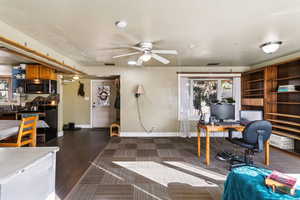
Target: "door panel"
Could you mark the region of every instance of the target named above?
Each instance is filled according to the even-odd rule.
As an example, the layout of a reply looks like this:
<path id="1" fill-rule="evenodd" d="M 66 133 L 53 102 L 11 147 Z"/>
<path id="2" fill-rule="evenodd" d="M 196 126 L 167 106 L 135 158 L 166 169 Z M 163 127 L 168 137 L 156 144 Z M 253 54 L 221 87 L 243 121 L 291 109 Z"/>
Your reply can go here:
<path id="1" fill-rule="evenodd" d="M 116 89 L 113 80 L 93 80 L 92 83 L 92 95 L 91 93 L 92 101 L 92 115 L 91 113 L 92 121 L 92 127 L 109 127 L 116 119 L 116 110 L 114 107 L 115 100 L 116 94 Z M 108 101 L 105 101 L 106 97 L 107 94 Z M 107 103 L 109 104 L 104 104 Z"/>

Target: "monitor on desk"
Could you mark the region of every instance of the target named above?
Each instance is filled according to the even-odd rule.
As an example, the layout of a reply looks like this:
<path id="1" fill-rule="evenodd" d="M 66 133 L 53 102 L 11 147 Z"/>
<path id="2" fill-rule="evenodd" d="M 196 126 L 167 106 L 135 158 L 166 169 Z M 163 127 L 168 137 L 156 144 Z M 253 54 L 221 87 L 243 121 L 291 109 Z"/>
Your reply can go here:
<path id="1" fill-rule="evenodd" d="M 259 110 L 241 110 L 240 113 L 240 120 L 243 121 L 250 121 L 263 120 L 263 112 Z"/>
<path id="2" fill-rule="evenodd" d="M 234 120 L 235 118 L 235 106 L 231 104 L 214 104 L 210 106 L 211 110 L 211 116 L 217 117 L 216 118 L 216 119 L 221 121 L 228 120 Z"/>

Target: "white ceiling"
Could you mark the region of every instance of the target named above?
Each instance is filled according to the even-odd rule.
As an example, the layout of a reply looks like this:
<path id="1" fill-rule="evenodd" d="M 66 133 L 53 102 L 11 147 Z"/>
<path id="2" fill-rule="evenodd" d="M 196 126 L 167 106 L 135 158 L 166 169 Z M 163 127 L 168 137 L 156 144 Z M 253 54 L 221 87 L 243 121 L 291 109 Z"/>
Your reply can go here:
<path id="1" fill-rule="evenodd" d="M 125 50 L 110 50 L 112 48 L 127 44 L 133 45 L 141 41 L 160 41 L 154 47 L 161 49 L 175 49 L 179 52 L 179 56 L 165 56 L 171 60 L 170 65 L 177 65 L 190 66 L 205 65 L 210 62 L 219 62 L 223 65 L 250 65 L 273 58 L 292 53 L 300 50 L 300 0 L 180 0 L 54 0 L 49 1 L 31 0 L 0 0 L 0 20 L 31 36 L 57 51 L 84 65 L 101 65 L 105 62 L 113 62 L 119 65 L 126 64 L 129 59 L 125 58 L 112 60 L 110 56 L 129 51 Z M 282 40 L 283 44 L 277 53 L 270 55 L 264 55 L 258 45 L 271 40 Z M 115 21 L 122 19 L 128 20 L 128 27 L 124 30 L 117 29 L 114 25 Z M 161 64 L 155 61 L 147 63 L 156 66 Z"/>
<path id="2" fill-rule="evenodd" d="M 27 63 L 33 63 L 33 62 L 20 56 L 4 51 L 0 49 L 0 65 L 18 65 L 24 63 L 24 64 Z"/>

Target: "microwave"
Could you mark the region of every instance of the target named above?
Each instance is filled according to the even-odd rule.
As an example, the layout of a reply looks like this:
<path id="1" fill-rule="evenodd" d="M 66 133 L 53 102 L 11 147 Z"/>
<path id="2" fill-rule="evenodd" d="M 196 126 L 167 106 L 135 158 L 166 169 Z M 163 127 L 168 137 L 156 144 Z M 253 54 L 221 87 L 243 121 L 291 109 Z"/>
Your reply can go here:
<path id="1" fill-rule="evenodd" d="M 31 80 L 26 80 L 25 87 L 25 93 L 28 94 L 56 94 L 57 92 L 57 81 L 53 80 L 48 80 L 35 79 Z"/>

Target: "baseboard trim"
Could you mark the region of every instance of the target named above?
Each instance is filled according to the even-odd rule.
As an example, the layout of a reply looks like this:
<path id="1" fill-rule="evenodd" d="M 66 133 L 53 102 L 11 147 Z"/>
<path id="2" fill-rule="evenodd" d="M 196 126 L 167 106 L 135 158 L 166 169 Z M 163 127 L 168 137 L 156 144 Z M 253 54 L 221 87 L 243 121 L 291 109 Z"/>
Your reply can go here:
<path id="1" fill-rule="evenodd" d="M 149 133 L 145 132 L 120 132 L 120 137 L 186 137 L 181 134 L 182 133 L 176 132 L 153 132 Z M 226 132 L 213 132 L 212 134 L 211 132 L 211 137 L 228 137 L 228 133 Z M 197 137 L 197 133 L 193 131 L 189 137 Z M 234 135 L 236 137 L 240 135 L 240 133 L 233 133 L 233 137 Z M 206 136 L 205 133 L 201 133 L 201 137 L 205 137 Z"/>
<path id="2" fill-rule="evenodd" d="M 75 127 L 78 128 L 91 128 L 91 125 L 89 124 L 75 124 Z"/>
<path id="3" fill-rule="evenodd" d="M 58 137 L 62 137 L 64 134 L 64 132 L 63 131 L 59 131 L 57 135 Z"/>

